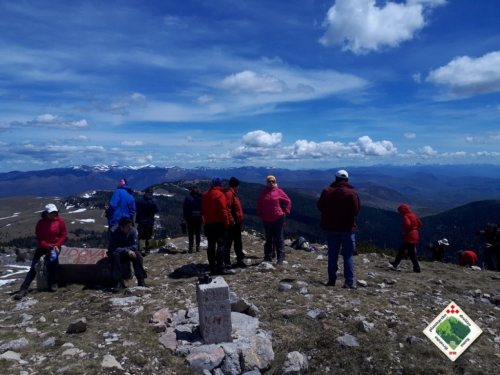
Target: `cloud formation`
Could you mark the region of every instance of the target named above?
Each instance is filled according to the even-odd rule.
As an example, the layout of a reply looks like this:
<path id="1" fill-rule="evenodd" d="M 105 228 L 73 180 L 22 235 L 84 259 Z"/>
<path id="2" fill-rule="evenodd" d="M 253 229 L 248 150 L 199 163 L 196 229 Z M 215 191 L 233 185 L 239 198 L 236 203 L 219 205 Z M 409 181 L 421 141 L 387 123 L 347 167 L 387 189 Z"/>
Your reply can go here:
<path id="1" fill-rule="evenodd" d="M 269 148 L 274 147 L 280 143 L 282 139 L 282 133 L 274 133 L 270 134 L 261 130 L 256 130 L 258 131 L 253 131 L 246 134 L 243 138 L 243 142 L 245 146 L 252 147 L 258 147 Z"/>
<path id="2" fill-rule="evenodd" d="M 97 112 L 114 114 L 126 116 L 129 115 L 129 108 L 133 106 L 147 107 L 146 96 L 140 93 L 136 93 L 129 95 L 125 94 L 118 97 L 113 101 L 108 103 L 102 100 L 93 101 L 87 106 L 76 106 L 72 109 L 82 112 L 90 112 L 94 111 Z"/>
<path id="3" fill-rule="evenodd" d="M 414 133 L 407 132 L 409 133 L 405 133 L 404 136 L 407 139 L 414 139 L 416 138 L 416 134 Z"/>
<path id="4" fill-rule="evenodd" d="M 446 65 L 430 72 L 425 81 L 430 82 L 437 84 L 448 85 L 450 88 L 449 98 L 460 98 L 495 92 L 500 92 L 500 51 L 495 51 L 478 58 L 472 58 L 468 56 L 462 56 L 454 59 Z"/>
<path id="5" fill-rule="evenodd" d="M 230 75 L 222 80 L 217 86 L 224 89 L 237 93 L 242 91 L 246 91 L 258 93 L 266 93 L 270 94 L 283 92 L 287 89 L 287 85 L 282 81 L 274 77 L 266 75 L 258 74 L 252 71 L 246 70 L 239 73 Z"/>
<path id="6" fill-rule="evenodd" d="M 90 125 L 87 123 L 86 119 L 76 120 L 72 120 L 50 114 L 44 114 L 37 117 L 31 121 L 23 123 L 15 121 L 10 124 L 13 126 L 21 126 L 39 128 L 48 128 L 68 130 L 82 130 L 89 129 Z"/>
<path id="7" fill-rule="evenodd" d="M 376 0 L 336 0 L 335 4 L 329 10 L 323 25 L 328 29 L 319 42 L 326 46 L 333 46 L 340 45 L 343 51 L 349 50 L 358 55 L 380 50 L 386 47 L 394 48 L 399 46 L 402 42 L 413 39 L 414 35 L 427 24 L 425 17 L 431 7 L 445 4 L 446 0 L 409 0 L 405 3 L 397 3 L 388 1 L 382 6 L 377 6 Z"/>

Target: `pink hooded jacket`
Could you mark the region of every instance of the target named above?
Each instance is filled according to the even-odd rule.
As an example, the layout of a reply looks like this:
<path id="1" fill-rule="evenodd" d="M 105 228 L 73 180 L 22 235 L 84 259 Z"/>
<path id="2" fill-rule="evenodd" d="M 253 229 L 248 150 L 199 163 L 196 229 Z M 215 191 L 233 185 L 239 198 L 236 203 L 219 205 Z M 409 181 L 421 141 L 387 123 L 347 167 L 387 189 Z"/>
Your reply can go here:
<path id="1" fill-rule="evenodd" d="M 262 218 L 263 221 L 268 222 L 273 222 L 279 219 L 285 215 L 283 214 L 289 215 L 291 210 L 291 201 L 284 191 L 276 186 L 272 187 L 267 187 L 260 193 L 257 204 L 257 215 Z"/>

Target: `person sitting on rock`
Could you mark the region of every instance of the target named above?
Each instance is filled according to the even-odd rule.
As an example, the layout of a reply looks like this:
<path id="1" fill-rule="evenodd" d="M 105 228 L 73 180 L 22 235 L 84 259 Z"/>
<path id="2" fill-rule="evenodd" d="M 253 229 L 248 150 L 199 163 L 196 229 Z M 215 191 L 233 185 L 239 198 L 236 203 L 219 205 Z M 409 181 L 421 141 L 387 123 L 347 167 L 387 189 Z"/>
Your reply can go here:
<path id="1" fill-rule="evenodd" d="M 466 251 L 460 250 L 462 251 L 458 251 L 457 256 L 458 254 L 459 265 L 462 267 L 471 266 L 475 266 L 477 262 L 477 256 L 473 251 L 469 250 L 464 250 Z"/>
<path id="2" fill-rule="evenodd" d="M 132 262 L 138 286 L 146 286 L 144 279 L 148 277 L 143 266 L 143 259 L 138 248 L 138 232 L 132 225 L 132 218 L 124 217 L 119 220 L 119 224 L 111 228 L 109 235 L 109 244 L 107 254 L 111 262 L 112 268 L 112 276 L 116 283 L 113 292 L 118 292 L 125 288 L 125 284 L 122 277 L 121 264 L 121 259 L 126 259 Z"/>
<path id="3" fill-rule="evenodd" d="M 65 222 L 59 217 L 57 207 L 53 204 L 47 204 L 41 215 L 42 218 L 37 222 L 35 231 L 37 242 L 37 248 L 33 257 L 30 269 L 19 291 L 14 298 L 19 300 L 27 295 L 29 286 L 36 276 L 36 266 L 42 256 L 50 254 L 53 249 L 56 253 L 54 257 L 49 260 L 47 256 L 47 267 L 49 287 L 52 292 L 58 291 L 58 266 L 59 268 L 58 256 L 61 246 L 67 238 L 67 230 Z"/>

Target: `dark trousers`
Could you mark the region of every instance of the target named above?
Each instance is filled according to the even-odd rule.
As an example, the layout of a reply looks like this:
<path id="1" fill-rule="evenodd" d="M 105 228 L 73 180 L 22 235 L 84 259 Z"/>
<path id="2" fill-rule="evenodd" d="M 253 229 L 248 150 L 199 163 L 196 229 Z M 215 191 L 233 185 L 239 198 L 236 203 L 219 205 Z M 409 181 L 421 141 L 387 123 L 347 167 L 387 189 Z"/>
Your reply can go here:
<path id="1" fill-rule="evenodd" d="M 188 230 L 189 248 L 193 248 L 194 242 L 194 238 L 196 241 L 196 247 L 200 247 L 201 237 L 200 232 L 201 234 L 202 218 L 200 217 L 193 217 L 195 218 L 190 218 L 186 219 L 187 229 Z"/>
<path id="2" fill-rule="evenodd" d="M 394 266 L 397 267 L 401 261 L 406 251 L 411 260 L 411 261 L 413 265 L 413 271 L 418 272 L 420 272 L 420 267 L 417 258 L 416 259 L 415 248 L 416 244 L 414 243 L 403 243 L 399 248 L 394 262 Z"/>
<path id="3" fill-rule="evenodd" d="M 496 271 L 500 271 L 500 244 L 495 244 L 491 246 L 486 248 L 484 253 L 485 263 L 486 261 L 486 266 L 488 270 Z M 497 267 L 495 267 L 493 257 L 497 257 L 496 258 Z"/>
<path id="4" fill-rule="evenodd" d="M 242 231 L 242 223 L 236 223 L 232 226 L 229 226 L 227 230 L 226 236 L 225 253 L 224 260 L 225 264 L 231 264 L 230 257 L 230 253 L 231 247 L 234 241 L 234 250 L 237 257 L 237 261 L 243 261 L 244 257 L 243 251 L 241 229 Z"/>
<path id="5" fill-rule="evenodd" d="M 219 271 L 225 269 L 224 259 L 225 247 L 226 228 L 224 223 L 207 223 L 204 228 L 205 235 L 207 238 L 207 256 L 209 263 L 211 271 Z"/>
<path id="6" fill-rule="evenodd" d="M 277 260 L 284 260 L 285 256 L 284 247 L 283 228 L 284 222 L 284 217 L 283 217 L 273 222 L 264 222 L 265 235 L 266 243 L 265 241 L 264 252 L 265 257 L 268 261 L 272 259 L 273 246 L 276 245 Z"/>
<path id="7" fill-rule="evenodd" d="M 139 251 L 134 251 L 136 258 L 134 259 L 129 256 L 128 253 L 121 253 L 116 251 L 111 253 L 108 252 L 107 254 L 110 260 L 112 268 L 112 273 L 113 279 L 117 281 L 122 279 L 121 262 L 123 260 L 127 260 L 132 262 L 134 273 L 137 279 L 143 279 L 147 278 L 147 274 L 143 267 L 143 259 Z"/>
<path id="8" fill-rule="evenodd" d="M 57 257 L 54 261 L 50 261 L 48 258 L 51 250 L 41 249 L 36 249 L 35 253 L 33 257 L 30 269 L 27 274 L 21 288 L 27 290 L 32 282 L 36 276 L 36 271 L 35 267 L 40 260 L 43 255 L 47 255 L 47 267 L 49 287 L 54 284 L 58 284 L 58 269 L 59 263 Z"/>

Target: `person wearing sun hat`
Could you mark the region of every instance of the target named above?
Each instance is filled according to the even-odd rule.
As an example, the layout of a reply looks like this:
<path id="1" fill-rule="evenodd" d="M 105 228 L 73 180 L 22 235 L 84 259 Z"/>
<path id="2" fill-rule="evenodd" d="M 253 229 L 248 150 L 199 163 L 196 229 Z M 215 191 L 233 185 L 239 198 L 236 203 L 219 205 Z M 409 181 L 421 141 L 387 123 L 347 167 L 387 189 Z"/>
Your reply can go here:
<path id="1" fill-rule="evenodd" d="M 361 205 L 359 198 L 352 185 L 348 183 L 349 176 L 347 171 L 343 170 L 338 170 L 335 175 L 335 181 L 323 190 L 316 206 L 321 213 L 320 229 L 327 231 L 327 242 L 329 251 L 328 260 L 328 275 L 329 279 L 326 286 L 335 286 L 337 277 L 338 265 L 338 259 L 340 248 L 340 244 L 342 244 L 342 254 L 344 262 L 344 274 L 345 282 L 343 288 L 356 289 L 354 277 L 354 252 L 356 248 L 355 237 L 355 232 L 357 228 L 355 221 L 355 217 L 359 214 Z"/>
<path id="2" fill-rule="evenodd" d="M 53 204 L 47 204 L 44 209 L 41 215 L 42 218 L 37 222 L 35 231 L 37 242 L 37 248 L 33 257 L 30 269 L 19 291 L 14 298 L 19 300 L 27 295 L 29 286 L 36 276 L 36 266 L 42 256 L 46 255 L 47 271 L 48 275 L 49 287 L 52 292 L 58 291 L 58 268 L 59 264 L 57 256 L 49 261 L 48 257 L 52 250 L 59 254 L 61 246 L 67 238 L 67 230 L 65 222 L 59 217 L 57 206 Z"/>
<path id="3" fill-rule="evenodd" d="M 276 176 L 270 175 L 266 177 L 266 187 L 260 193 L 257 203 L 257 215 L 263 220 L 265 232 L 264 261 L 272 262 L 273 247 L 276 246 L 277 258 L 277 264 L 282 265 L 285 259 L 283 229 L 285 217 L 289 215 L 291 211 L 292 202 L 285 192 L 277 186 Z"/>
<path id="4" fill-rule="evenodd" d="M 444 238 L 443 239 L 436 241 L 432 243 L 426 247 L 432 254 L 435 261 L 442 262 L 443 262 L 445 251 L 445 246 L 449 246 L 449 244 L 448 239 Z"/>

